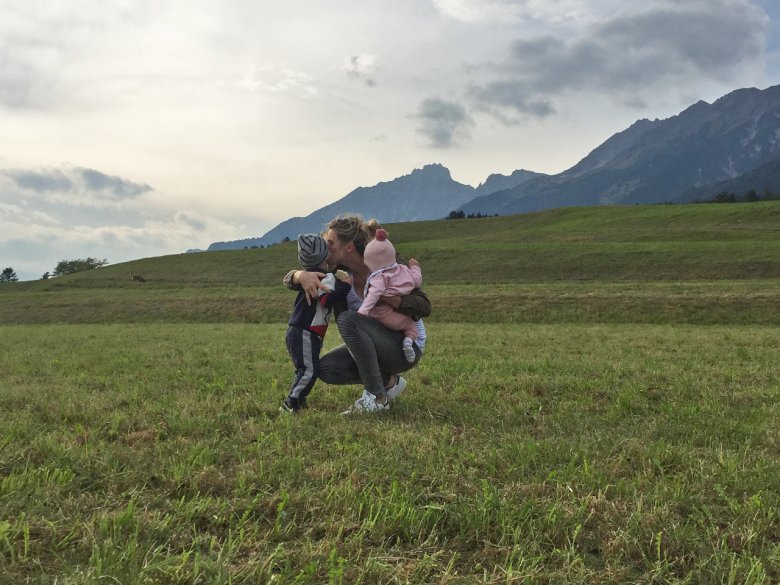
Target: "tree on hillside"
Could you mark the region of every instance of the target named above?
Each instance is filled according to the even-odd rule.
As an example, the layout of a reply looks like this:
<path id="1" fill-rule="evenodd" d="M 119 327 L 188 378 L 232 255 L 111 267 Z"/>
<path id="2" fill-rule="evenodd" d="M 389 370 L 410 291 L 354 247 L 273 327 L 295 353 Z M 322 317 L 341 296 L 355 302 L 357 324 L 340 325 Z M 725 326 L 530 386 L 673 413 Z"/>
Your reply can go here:
<path id="1" fill-rule="evenodd" d="M 737 200 L 736 195 L 733 193 L 724 191 L 719 193 L 718 193 L 714 199 L 714 202 L 719 203 L 735 203 Z"/>
<path id="2" fill-rule="evenodd" d="M 0 282 L 14 282 L 18 281 L 18 277 L 12 267 L 6 267 L 0 275 Z"/>
<path id="3" fill-rule="evenodd" d="M 95 258 L 88 257 L 84 259 L 65 260 L 61 260 L 54 269 L 53 276 L 61 276 L 100 267 L 109 263 L 106 259 L 99 260 Z"/>

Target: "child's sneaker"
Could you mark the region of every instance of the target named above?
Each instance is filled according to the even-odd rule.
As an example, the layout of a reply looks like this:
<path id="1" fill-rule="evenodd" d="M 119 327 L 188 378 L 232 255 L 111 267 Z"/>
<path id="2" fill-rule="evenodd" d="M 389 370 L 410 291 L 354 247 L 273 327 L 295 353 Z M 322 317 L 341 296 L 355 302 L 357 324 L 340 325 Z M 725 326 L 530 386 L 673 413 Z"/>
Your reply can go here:
<path id="1" fill-rule="evenodd" d="M 303 409 L 308 408 L 305 398 L 301 399 L 296 398 L 289 396 L 283 400 L 282 404 L 279 409 L 280 411 L 284 411 L 292 413 L 296 413 Z"/>
<path id="2" fill-rule="evenodd" d="M 407 336 L 403 341 L 403 352 L 406 359 L 409 363 L 413 363 L 416 358 L 416 354 L 414 350 L 413 344 L 413 340 Z"/>

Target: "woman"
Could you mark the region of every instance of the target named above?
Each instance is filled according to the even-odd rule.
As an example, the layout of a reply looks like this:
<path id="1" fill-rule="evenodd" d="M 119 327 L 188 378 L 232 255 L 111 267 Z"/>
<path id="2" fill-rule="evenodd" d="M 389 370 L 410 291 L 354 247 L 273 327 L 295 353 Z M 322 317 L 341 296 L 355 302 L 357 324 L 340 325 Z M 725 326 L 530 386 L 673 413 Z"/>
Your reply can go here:
<path id="1" fill-rule="evenodd" d="M 416 358 L 411 364 L 404 356 L 402 347 L 403 333 L 389 330 L 375 320 L 357 315 L 357 310 L 362 303 L 365 284 L 370 272 L 363 259 L 364 248 L 381 226 L 374 220 L 366 222 L 358 215 L 342 215 L 331 221 L 324 236 L 329 250 L 329 264 L 346 268 L 352 279 L 352 288 L 349 293 L 346 307 L 336 307 L 336 322 L 344 343 L 320 357 L 320 379 L 330 384 L 363 384 L 364 393 L 344 414 L 356 412 L 372 412 L 389 409 L 389 402 L 400 396 L 406 386 L 406 381 L 399 374 L 417 365 L 424 349 L 426 337 L 425 328 L 420 318 L 429 316 L 431 307 L 427 296 L 419 290 L 405 297 L 387 298 L 383 301 L 418 320 L 418 339 L 414 347 Z M 294 270 L 287 274 L 283 282 L 290 288 L 304 290 L 308 297 L 316 299 L 321 280 L 326 274 Z"/>

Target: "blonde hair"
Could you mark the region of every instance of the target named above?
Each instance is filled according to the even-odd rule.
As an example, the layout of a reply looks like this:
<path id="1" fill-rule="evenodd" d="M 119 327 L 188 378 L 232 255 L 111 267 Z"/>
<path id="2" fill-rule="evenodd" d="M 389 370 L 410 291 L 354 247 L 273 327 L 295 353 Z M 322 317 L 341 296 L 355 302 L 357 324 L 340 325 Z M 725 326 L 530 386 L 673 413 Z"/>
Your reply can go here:
<path id="1" fill-rule="evenodd" d="M 340 241 L 346 244 L 353 243 L 357 252 L 362 256 L 366 246 L 375 236 L 376 231 L 382 227 L 376 219 L 371 219 L 365 222 L 359 214 L 341 214 L 330 222 L 327 227 L 336 234 Z"/>

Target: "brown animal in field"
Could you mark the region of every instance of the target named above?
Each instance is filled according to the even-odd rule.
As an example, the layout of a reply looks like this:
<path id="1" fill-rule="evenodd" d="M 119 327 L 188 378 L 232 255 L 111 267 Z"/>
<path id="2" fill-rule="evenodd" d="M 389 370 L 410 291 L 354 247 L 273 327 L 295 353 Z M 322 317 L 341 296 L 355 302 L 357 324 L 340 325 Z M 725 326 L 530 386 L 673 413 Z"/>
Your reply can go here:
<path id="1" fill-rule="evenodd" d="M 131 281 L 140 282 L 146 282 L 145 278 L 143 276 L 139 275 L 134 275 L 131 271 L 130 273 Z"/>

